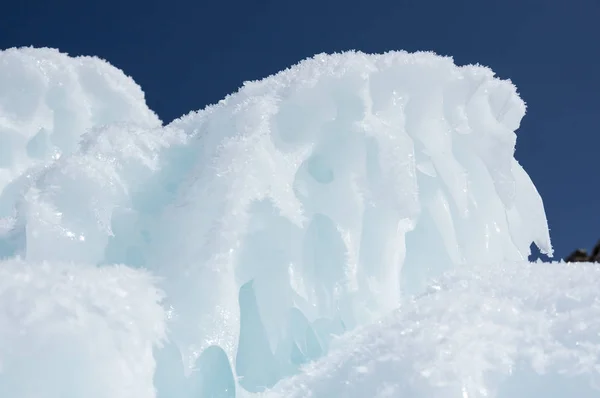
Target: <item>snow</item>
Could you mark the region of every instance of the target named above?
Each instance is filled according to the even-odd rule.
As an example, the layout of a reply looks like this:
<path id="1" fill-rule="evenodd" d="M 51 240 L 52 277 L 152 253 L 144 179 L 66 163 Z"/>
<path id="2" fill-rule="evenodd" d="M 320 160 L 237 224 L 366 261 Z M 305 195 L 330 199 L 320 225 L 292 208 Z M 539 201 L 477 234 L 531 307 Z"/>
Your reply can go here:
<path id="1" fill-rule="evenodd" d="M 318 56 L 262 81 L 247 83 L 240 91 L 215 106 L 173 122 L 170 126 L 192 136 L 202 155 L 189 169 L 190 180 L 182 184 L 173 204 L 161 214 L 160 229 L 146 264 L 166 279 L 167 300 L 182 316 L 172 329 L 190 364 L 209 344 L 220 344 L 234 363 L 240 326 L 237 290 L 252 280 L 259 315 L 272 352 L 278 352 L 275 363 L 285 362 L 291 353 L 284 349 L 290 308 L 297 307 L 310 324 L 320 319 L 340 321 L 349 329 L 370 321 L 399 305 L 401 294 L 421 292 L 428 277 L 464 263 L 526 260 L 532 241 L 544 251 L 551 251 L 543 205 L 532 183 L 514 158 L 515 132 L 526 109 L 511 83 L 495 79 L 489 69 L 471 66 L 459 68 L 450 59 L 428 54 L 391 53 L 378 56 L 347 53 L 329 56 Z"/>
<path id="2" fill-rule="evenodd" d="M 590 398 L 598 396 L 600 387 L 600 271 L 596 264 L 530 263 L 501 263 L 493 267 L 461 267 L 438 279 L 426 294 L 403 304 L 391 314 L 338 340 L 328 356 L 306 367 L 301 375 L 282 381 L 274 390 L 264 394 L 262 398 L 335 397 L 355 398 L 372 397 L 423 397 L 498 398 L 529 397 L 562 398 L 573 397 Z"/>
<path id="3" fill-rule="evenodd" d="M 165 311 L 159 304 L 163 294 L 154 286 L 154 278 L 149 273 L 122 266 L 110 266 L 99 268 L 90 265 L 59 263 L 35 263 L 9 259 L 0 264 L 0 397 L 81 397 L 100 398 L 153 397 L 153 377 L 155 365 L 152 353 L 153 346 L 161 344 L 165 337 Z"/>
<path id="4" fill-rule="evenodd" d="M 133 80 L 106 62 L 94 57 L 82 57 L 72 58 L 53 49 L 20 48 L 0 51 L 0 152 L 0 219 L 9 216 L 19 191 L 23 185 L 27 184 L 33 173 L 40 167 L 62 156 L 76 151 L 81 137 L 90 128 L 116 122 L 130 122 L 145 127 L 159 127 L 161 123 L 156 114 L 147 107 L 142 90 Z"/>
<path id="5" fill-rule="evenodd" d="M 429 53 L 392 52 L 376 56 L 355 52 L 316 56 L 266 79 L 249 83 L 220 102 L 165 125 L 146 107 L 142 90 L 119 70 L 96 58 L 73 58 L 50 49 L 14 49 L 0 52 L 0 80 L 11 87 L 0 95 L 0 146 L 0 281 L 0 392 L 9 397 L 84 397 L 152 398 L 282 396 L 370 397 L 377 396 L 440 397 L 527 396 L 523 389 L 542 377 L 535 374 L 549 368 L 554 385 L 571 383 L 564 374 L 575 373 L 595 380 L 599 337 L 595 322 L 598 272 L 592 268 L 526 263 L 532 243 L 549 255 L 553 254 L 543 203 L 530 178 L 514 158 L 516 133 L 526 109 L 511 81 L 497 79 L 488 67 L 455 65 L 452 59 Z"/>

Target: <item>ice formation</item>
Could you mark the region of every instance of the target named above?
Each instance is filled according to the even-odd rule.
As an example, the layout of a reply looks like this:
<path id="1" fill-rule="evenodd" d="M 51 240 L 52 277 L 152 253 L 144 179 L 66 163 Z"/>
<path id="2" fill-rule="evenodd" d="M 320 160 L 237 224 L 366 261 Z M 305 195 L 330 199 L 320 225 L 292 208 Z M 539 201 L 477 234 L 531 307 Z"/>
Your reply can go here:
<path id="1" fill-rule="evenodd" d="M 513 351 L 524 341 L 552 353 L 561 337 L 541 330 L 555 319 L 543 312 L 561 304 L 566 296 L 546 295 L 541 303 L 525 284 L 510 290 L 520 274 L 535 280 L 534 268 L 503 265 L 526 260 L 532 242 L 547 254 L 552 252 L 543 204 L 530 178 L 514 158 L 515 132 L 526 109 L 514 86 L 481 66 L 456 66 L 451 59 L 429 53 L 369 55 L 355 52 L 317 56 L 261 81 L 251 82 L 217 104 L 189 114 L 164 126 L 146 106 L 140 88 L 122 73 L 96 58 L 70 58 L 53 50 L 20 49 L 0 52 L 0 80 L 14 88 L 0 94 L 0 137 L 11 137 L 0 151 L 0 245 L 0 272 L 9 283 L 0 283 L 0 308 L 22 303 L 11 327 L 0 326 L 0 374 L 6 396 L 49 398 L 66 397 L 235 397 L 265 394 L 308 396 L 298 383 L 313 387 L 315 396 L 346 396 L 319 383 L 341 382 L 342 373 L 320 374 L 312 364 L 297 378 L 287 379 L 315 360 L 324 367 L 370 361 L 406 321 L 414 330 L 391 348 L 420 361 L 421 369 L 392 357 L 388 373 L 364 377 L 392 383 L 395 376 L 414 397 L 467 397 L 457 390 L 434 390 L 454 373 L 465 384 L 469 398 L 494 385 L 482 372 L 520 358 Z M 498 335 L 497 348 L 511 353 L 493 357 L 488 368 L 451 368 L 464 364 L 459 347 L 465 334 L 476 333 L 462 319 L 490 321 L 479 341 L 491 344 L 489 329 L 506 330 L 512 339 Z M 67 352 L 43 381 L 54 381 L 54 388 L 25 390 L 34 356 L 17 357 L 14 350 L 28 343 L 33 356 L 37 347 L 55 347 L 42 357 Z M 449 288 L 423 296 L 416 304 L 405 304 L 409 297 L 425 293 L 431 280 L 449 272 Z M 436 354 L 434 328 L 448 321 L 447 354 Z M 418 387 L 407 384 L 419 372 L 437 366 L 450 372 L 421 378 Z M 488 290 L 499 312 L 477 309 Z M 344 342 L 356 341 L 372 352 L 356 357 Z M 569 353 L 585 353 L 592 362 L 596 343 L 589 334 L 590 344 Z M 70 390 L 66 380 L 76 366 L 83 380 Z M 561 289 L 567 281 L 545 277 L 549 289 Z M 483 345 L 473 345 L 474 357 L 491 354 Z M 582 288 L 589 302 L 595 273 Z M 571 370 L 578 367 L 558 355 L 552 358 Z M 530 338 L 513 335 L 523 321 Z M 8 77 L 23 69 L 22 84 Z M 356 392 L 371 391 L 356 380 Z M 335 336 L 357 329 L 341 341 Z M 41 375 L 50 365 L 35 368 Z M 517 293 L 527 303 L 515 303 Z"/>
<path id="2" fill-rule="evenodd" d="M 20 190 L 33 178 L 38 168 L 64 155 L 76 151 L 82 135 L 93 127 L 118 122 L 131 122 L 146 128 L 161 126 L 160 120 L 145 104 L 144 95 L 139 86 L 119 70 L 104 61 L 90 57 L 72 58 L 53 49 L 22 48 L 0 51 L 0 220 L 10 215 Z"/>

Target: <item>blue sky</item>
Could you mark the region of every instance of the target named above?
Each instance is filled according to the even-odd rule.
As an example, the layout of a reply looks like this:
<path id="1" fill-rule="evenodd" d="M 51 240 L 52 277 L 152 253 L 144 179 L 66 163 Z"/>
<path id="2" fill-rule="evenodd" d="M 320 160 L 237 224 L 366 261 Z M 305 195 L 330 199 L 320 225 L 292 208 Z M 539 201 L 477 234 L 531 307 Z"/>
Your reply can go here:
<path id="1" fill-rule="evenodd" d="M 592 246 L 600 236 L 600 185 L 598 181 L 600 134 L 600 0 L 454 0 L 373 0 L 367 1 L 343 0 L 167 1 L 109 0 L 98 2 L 30 0 L 3 4 L 0 20 L 0 48 L 26 45 L 55 47 L 74 55 L 98 55 L 122 69 L 143 87 L 150 107 L 166 122 L 187 112 L 215 102 L 238 88 L 243 81 L 262 78 L 316 53 L 354 49 L 370 52 L 403 49 L 410 51 L 429 50 L 454 57 L 457 64 L 478 63 L 490 66 L 500 77 L 513 79 L 528 106 L 528 112 L 518 132 L 517 157 L 532 178 L 544 200 L 557 256 L 563 256 L 578 246 Z"/>

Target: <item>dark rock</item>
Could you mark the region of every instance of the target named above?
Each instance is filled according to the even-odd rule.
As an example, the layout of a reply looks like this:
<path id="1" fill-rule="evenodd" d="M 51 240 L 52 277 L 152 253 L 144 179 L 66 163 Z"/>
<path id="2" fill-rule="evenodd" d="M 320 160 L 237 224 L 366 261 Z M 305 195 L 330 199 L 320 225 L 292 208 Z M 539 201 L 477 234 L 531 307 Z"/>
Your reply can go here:
<path id="1" fill-rule="evenodd" d="M 565 262 L 595 262 L 600 263 L 600 240 L 594 247 L 592 251 L 589 255 L 586 249 L 577 249 L 564 259 Z"/>
<path id="2" fill-rule="evenodd" d="M 598 242 L 593 249 L 592 253 L 590 257 L 591 261 L 594 262 L 600 262 L 600 241 L 598 241 Z"/>

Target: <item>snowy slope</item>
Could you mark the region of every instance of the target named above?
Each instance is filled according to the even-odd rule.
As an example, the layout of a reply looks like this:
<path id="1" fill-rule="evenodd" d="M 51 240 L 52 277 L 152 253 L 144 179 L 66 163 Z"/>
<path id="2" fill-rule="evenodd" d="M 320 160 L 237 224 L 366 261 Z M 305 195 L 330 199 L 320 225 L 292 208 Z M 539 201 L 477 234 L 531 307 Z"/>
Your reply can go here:
<path id="1" fill-rule="evenodd" d="M 282 381 L 273 391 L 263 394 L 264 398 L 336 397 L 355 398 L 411 397 L 476 398 L 567 397 L 590 398 L 600 395 L 600 268 L 595 264 L 568 265 L 564 263 L 505 263 L 490 267 L 467 267 L 451 272 L 432 285 L 428 293 L 404 304 L 392 314 L 373 324 L 340 339 L 327 357 L 308 366 L 301 375 Z"/>
<path id="2" fill-rule="evenodd" d="M 369 55 L 355 52 L 316 56 L 265 80 L 249 83 L 217 104 L 187 115 L 164 126 L 144 104 L 142 90 L 119 71 L 94 58 L 70 58 L 53 50 L 20 49 L 0 52 L 5 76 L 24 63 L 30 72 L 5 97 L 16 96 L 29 81 L 37 81 L 23 98 L 33 104 L 27 112 L 0 103 L 0 120 L 16 143 L 0 155 L 0 172 L 7 176 L 0 192 L 0 257 L 12 258 L 0 263 L 8 283 L 0 286 L 0 306 L 8 309 L 21 302 L 19 316 L 0 325 L 0 376 L 0 391 L 16 397 L 229 397 L 259 394 L 277 384 L 269 396 L 373 396 L 384 382 L 412 397 L 461 397 L 463 384 L 472 398 L 482 387 L 496 392 L 505 358 L 493 357 L 489 375 L 474 362 L 462 369 L 464 358 L 456 347 L 463 335 L 479 336 L 467 323 L 480 319 L 510 332 L 535 319 L 547 326 L 546 314 L 565 297 L 546 295 L 539 307 L 530 307 L 527 288 L 511 287 L 520 276 L 559 291 L 570 278 L 584 281 L 590 303 L 595 272 L 585 279 L 575 269 L 561 268 L 562 280 L 542 268 L 524 264 L 532 242 L 549 255 L 552 250 L 542 201 L 529 177 L 514 158 L 515 135 L 526 108 L 511 82 L 496 79 L 489 69 L 478 66 L 457 67 L 452 60 L 429 53 Z M 26 369 L 40 356 L 52 362 L 52 388 L 27 390 L 31 378 Z M 447 354 L 439 354 L 433 330 L 446 317 L 456 318 L 447 339 Z M 447 288 L 410 303 L 410 297 L 425 293 L 430 280 L 446 273 Z M 486 330 L 468 358 L 486 357 L 495 333 Z M 41 130 L 51 131 L 42 156 L 35 157 L 27 148 Z M 511 352 L 506 361 L 522 358 L 513 352 L 525 341 L 520 334 L 497 342 Z M 550 354 L 560 335 L 530 341 L 535 350 Z M 483 302 L 490 291 L 502 313 L 496 318 L 476 307 Z M 64 108 L 81 120 L 67 129 L 56 125 Z M 587 334 L 589 344 L 577 352 L 594 363 L 595 337 Z M 341 373 L 343 367 L 367 366 L 363 379 Z M 380 361 L 382 349 L 392 355 L 374 375 L 366 364 Z M 75 367 L 86 381 L 72 385 L 67 382 Z M 29 342 L 32 355 L 20 357 L 13 347 L 24 347 Z M 412 323 L 412 332 L 401 338 L 402 323 Z M 54 86 L 65 87 L 60 97 L 48 96 Z M 316 365 L 294 378 L 308 362 L 321 359 Z M 53 308 L 55 283 L 63 296 Z M 335 386 L 344 380 L 357 395 Z M 509 318 L 513 307 L 529 312 Z M 72 356 L 60 356 L 72 340 Z M 560 365 L 576 371 L 575 359 Z M 51 303 L 37 319 L 40 303 Z M 365 349 L 355 356 L 353 341 Z M 418 367 L 405 362 L 423 357 Z M 56 351 L 35 351 L 53 344 Z M 32 317 L 39 320 L 27 335 Z M 440 368 L 427 377 L 420 371 Z M 513 295 L 526 301 L 520 308 Z M 451 387 L 437 385 L 452 379 Z M 74 321 L 82 328 L 68 329 Z"/>

